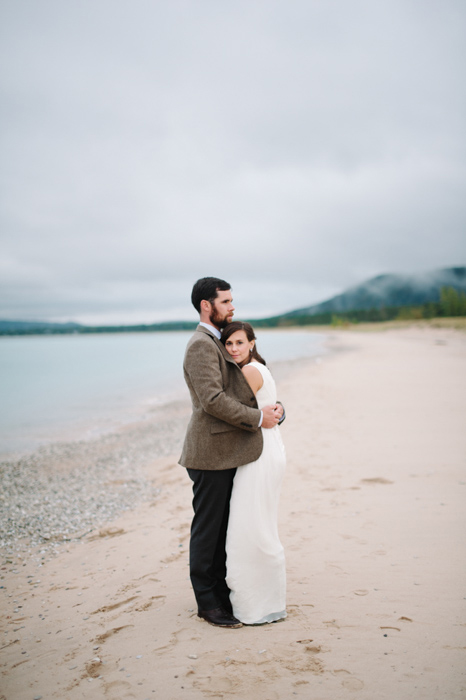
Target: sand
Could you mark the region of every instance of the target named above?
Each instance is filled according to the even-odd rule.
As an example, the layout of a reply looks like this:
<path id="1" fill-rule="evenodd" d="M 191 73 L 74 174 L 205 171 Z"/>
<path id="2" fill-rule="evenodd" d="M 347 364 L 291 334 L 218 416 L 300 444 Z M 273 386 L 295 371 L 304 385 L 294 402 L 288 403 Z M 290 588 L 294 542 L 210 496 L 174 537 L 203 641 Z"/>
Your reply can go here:
<path id="1" fill-rule="evenodd" d="M 279 394 L 287 409 L 287 420 L 281 429 L 289 458 L 280 511 L 280 532 L 287 556 L 288 620 L 267 626 L 224 631 L 198 619 L 189 580 L 187 551 L 191 513 L 191 487 L 185 471 L 175 463 L 178 455 L 158 457 L 144 467 L 156 495 L 76 542 L 65 543 L 52 557 L 33 548 L 23 559 L 3 559 L 1 570 L 1 700 L 76 700 L 82 698 L 161 700 L 224 698 L 271 700 L 356 698 L 360 700 L 456 700 L 466 695 L 466 593 L 465 589 L 466 477 L 466 334 L 448 329 L 409 328 L 369 334 L 341 331 L 328 335 L 332 352 L 317 361 L 298 363 L 279 379 Z"/>

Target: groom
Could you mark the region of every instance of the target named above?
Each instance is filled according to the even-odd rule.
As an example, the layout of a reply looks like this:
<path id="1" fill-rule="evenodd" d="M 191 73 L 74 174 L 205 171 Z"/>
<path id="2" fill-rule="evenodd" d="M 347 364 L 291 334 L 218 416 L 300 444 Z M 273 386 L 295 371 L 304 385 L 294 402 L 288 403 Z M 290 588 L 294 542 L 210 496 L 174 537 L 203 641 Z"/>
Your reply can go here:
<path id="1" fill-rule="evenodd" d="M 230 285 L 222 279 L 208 277 L 197 280 L 192 291 L 192 303 L 200 315 L 200 322 L 186 349 L 183 372 L 191 395 L 193 413 L 188 426 L 180 462 L 186 468 L 193 483 L 193 504 L 194 514 L 191 529 L 190 552 L 190 575 L 198 607 L 198 616 L 215 626 L 237 628 L 243 625 L 233 616 L 226 581 L 226 561 L 225 544 L 229 513 L 229 503 L 236 468 L 256 460 L 261 455 L 263 443 L 260 428 L 273 428 L 282 417 L 283 409 L 277 404 L 258 409 L 256 399 L 241 370 L 227 352 L 220 341 L 221 330 L 232 321 L 234 309 Z"/>

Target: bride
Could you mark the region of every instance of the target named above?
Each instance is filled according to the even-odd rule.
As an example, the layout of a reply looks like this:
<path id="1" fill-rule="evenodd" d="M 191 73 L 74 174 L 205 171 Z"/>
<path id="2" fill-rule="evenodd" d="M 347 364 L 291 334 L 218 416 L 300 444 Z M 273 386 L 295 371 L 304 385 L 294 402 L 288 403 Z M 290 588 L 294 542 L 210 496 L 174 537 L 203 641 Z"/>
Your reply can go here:
<path id="1" fill-rule="evenodd" d="M 238 468 L 234 478 L 226 543 L 227 584 L 231 591 L 230 596 L 234 616 L 245 624 L 262 624 L 286 618 L 286 576 L 284 551 L 279 538 L 277 524 L 279 495 L 285 467 L 285 451 L 278 426 L 269 430 L 263 430 L 263 451 L 258 460 Z M 222 340 L 228 353 L 242 369 L 244 375 L 256 396 L 259 408 L 276 402 L 276 386 L 271 374 L 256 348 L 254 331 L 250 323 L 232 322 L 223 330 Z"/>

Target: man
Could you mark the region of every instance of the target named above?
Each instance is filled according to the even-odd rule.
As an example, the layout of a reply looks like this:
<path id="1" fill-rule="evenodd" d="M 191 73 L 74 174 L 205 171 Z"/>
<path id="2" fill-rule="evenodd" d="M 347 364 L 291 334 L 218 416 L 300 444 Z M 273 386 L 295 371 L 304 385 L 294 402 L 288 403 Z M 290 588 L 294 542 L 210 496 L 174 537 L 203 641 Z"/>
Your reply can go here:
<path id="1" fill-rule="evenodd" d="M 191 396 L 193 413 L 188 426 L 180 462 L 186 468 L 193 483 L 193 504 L 194 514 L 191 529 L 190 554 L 190 575 L 198 607 L 198 615 L 217 627 L 239 628 L 242 624 L 233 616 L 226 581 L 226 561 L 225 544 L 229 513 L 229 502 L 236 468 L 256 460 L 262 452 L 262 434 L 260 428 L 273 428 L 282 417 L 283 409 L 277 404 L 258 409 L 256 399 L 241 370 L 227 352 L 220 340 L 222 328 L 232 321 L 234 310 L 230 284 L 222 280 L 209 277 L 197 280 L 192 291 L 192 303 L 200 315 L 200 323 L 187 345 L 184 362 L 184 374 Z"/>

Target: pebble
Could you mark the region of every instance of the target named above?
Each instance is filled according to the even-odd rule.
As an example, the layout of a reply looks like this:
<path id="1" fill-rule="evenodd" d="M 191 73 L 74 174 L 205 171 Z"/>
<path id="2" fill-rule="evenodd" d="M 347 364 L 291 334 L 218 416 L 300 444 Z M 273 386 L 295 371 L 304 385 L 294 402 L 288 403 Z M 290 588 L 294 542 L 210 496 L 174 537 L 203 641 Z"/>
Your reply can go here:
<path id="1" fill-rule="evenodd" d="M 126 510 L 133 509 L 142 502 L 156 498 L 161 489 L 148 479 L 144 469 L 154 458 L 180 452 L 190 412 L 189 402 L 179 401 L 166 406 L 152 408 L 146 420 L 134 424 L 123 432 L 110 433 L 91 440 L 49 444 L 19 458 L 0 462 L 0 474 L 4 499 L 0 499 L 0 546 L 5 552 L 6 563 L 13 563 L 13 559 L 29 553 L 32 547 L 37 547 L 39 560 L 55 555 L 70 541 L 78 541 L 87 534 L 109 522 Z M 33 581 L 31 576 L 28 582 L 37 586 L 41 581 Z"/>
<path id="2" fill-rule="evenodd" d="M 195 654 L 191 654 L 187 656 L 189 657 L 187 658 L 192 659 L 196 659 L 199 657 Z"/>

